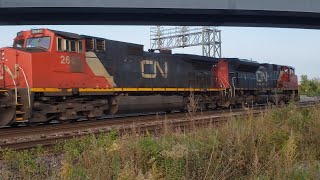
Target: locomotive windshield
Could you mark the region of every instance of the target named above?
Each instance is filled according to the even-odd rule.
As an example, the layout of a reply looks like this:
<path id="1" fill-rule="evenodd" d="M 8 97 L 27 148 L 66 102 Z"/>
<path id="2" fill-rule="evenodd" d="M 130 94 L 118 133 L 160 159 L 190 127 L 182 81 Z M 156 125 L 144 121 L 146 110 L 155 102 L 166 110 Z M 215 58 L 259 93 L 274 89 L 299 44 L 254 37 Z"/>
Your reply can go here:
<path id="1" fill-rule="evenodd" d="M 37 37 L 35 38 L 28 38 L 26 43 L 26 47 L 29 48 L 40 48 L 49 49 L 50 45 L 50 37 Z"/>

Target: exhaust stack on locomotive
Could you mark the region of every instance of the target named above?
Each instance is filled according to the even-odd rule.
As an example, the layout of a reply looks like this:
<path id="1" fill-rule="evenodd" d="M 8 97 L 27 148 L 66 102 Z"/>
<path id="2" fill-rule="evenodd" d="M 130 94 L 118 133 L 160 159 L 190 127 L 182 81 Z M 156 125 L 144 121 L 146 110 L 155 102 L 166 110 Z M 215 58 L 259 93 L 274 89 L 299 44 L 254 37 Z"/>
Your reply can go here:
<path id="1" fill-rule="evenodd" d="M 34 29 L 26 31 L 22 31 L 17 34 L 12 47 L 1 48 L 0 109 L 0 126 L 24 122 L 30 123 L 43 122 L 49 122 L 53 120 L 76 120 L 80 118 L 94 119 L 119 112 L 154 111 L 162 111 L 183 110 L 187 107 L 189 94 L 193 92 L 199 101 L 199 108 L 208 109 L 241 105 L 248 102 L 252 103 L 259 102 L 271 101 L 275 95 L 286 103 L 293 95 L 297 96 L 297 78 L 292 67 L 272 64 L 265 64 L 233 58 L 219 59 L 194 55 L 163 53 L 145 52 L 142 45 L 116 41 L 95 37 L 47 29 Z"/>

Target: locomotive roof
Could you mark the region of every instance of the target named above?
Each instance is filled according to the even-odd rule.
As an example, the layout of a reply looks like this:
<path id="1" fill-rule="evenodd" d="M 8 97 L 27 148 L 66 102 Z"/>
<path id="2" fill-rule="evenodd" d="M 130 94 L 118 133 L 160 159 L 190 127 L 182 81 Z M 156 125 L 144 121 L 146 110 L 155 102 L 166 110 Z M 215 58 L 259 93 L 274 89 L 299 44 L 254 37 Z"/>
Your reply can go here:
<path id="1" fill-rule="evenodd" d="M 132 43 L 120 41 L 112 40 L 104 38 L 92 36 L 86 35 L 82 35 L 74 33 L 73 33 L 62 31 L 55 30 L 49 29 L 51 31 L 58 35 L 68 38 L 77 39 L 81 39 L 88 38 L 97 39 L 106 40 L 110 42 L 119 43 L 124 43 L 134 46 L 138 46 L 143 47 L 143 45 L 139 44 Z"/>
<path id="2" fill-rule="evenodd" d="M 124 43 L 133 46 L 137 46 L 141 48 L 143 48 L 144 45 L 133 43 L 132 43 L 121 41 L 112 40 L 104 38 L 86 35 L 82 35 L 74 33 L 49 29 L 51 31 L 58 35 L 69 38 L 76 39 L 92 38 L 97 39 L 101 39 L 106 40 L 112 43 Z M 220 58 L 207 57 L 198 55 L 188 54 L 184 54 L 176 53 L 171 55 L 182 56 L 188 56 L 188 59 L 194 59 L 206 61 L 215 61 L 219 59 Z M 249 65 L 254 65 L 252 64 L 258 65 L 256 64 L 262 65 L 266 65 L 270 63 L 258 63 L 260 62 L 245 59 L 233 58 L 223 58 L 230 62 L 235 61 Z M 275 64 L 269 64 L 272 65 L 282 66 L 283 65 Z M 291 66 L 290 66 L 286 66 L 293 69 L 295 68 Z"/>
<path id="3" fill-rule="evenodd" d="M 274 64 L 266 63 L 261 63 L 261 65 L 266 65 L 279 66 L 285 66 L 290 68 L 295 69 L 294 67 L 287 65 Z"/>
<path id="4" fill-rule="evenodd" d="M 173 54 L 172 55 L 184 57 L 188 57 L 188 59 L 193 59 L 207 61 L 212 61 L 220 59 L 218 58 L 210 57 L 198 55 L 190 54 L 175 53 Z"/>
<path id="5" fill-rule="evenodd" d="M 84 35 L 80 35 L 84 38 L 99 39 L 108 41 L 110 43 L 120 43 L 120 44 L 122 43 L 133 46 L 138 46 L 142 48 L 143 48 L 144 45 L 133 43 L 121 41 L 113 40 L 99 37 Z"/>
<path id="6" fill-rule="evenodd" d="M 67 32 L 54 30 L 50 29 L 48 29 L 58 35 L 61 35 L 59 36 L 75 39 L 82 39 L 85 38 L 81 35 L 74 33 Z"/>

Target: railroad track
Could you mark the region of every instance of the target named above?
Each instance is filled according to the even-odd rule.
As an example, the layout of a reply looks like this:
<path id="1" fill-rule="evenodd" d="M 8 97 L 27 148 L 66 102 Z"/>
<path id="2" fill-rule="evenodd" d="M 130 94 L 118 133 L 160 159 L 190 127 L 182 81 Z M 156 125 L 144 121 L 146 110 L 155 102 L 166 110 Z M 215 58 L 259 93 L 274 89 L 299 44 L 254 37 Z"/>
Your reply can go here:
<path id="1" fill-rule="evenodd" d="M 248 111 L 241 109 L 236 109 L 228 110 L 207 111 L 198 113 L 193 116 L 189 116 L 184 113 L 179 113 L 151 115 L 128 117 L 121 117 L 103 120 L 87 121 L 72 123 L 44 125 L 34 127 L 10 128 L 0 129 L 0 148 L 4 149 L 7 148 L 19 150 L 37 147 L 39 145 L 46 146 L 50 146 L 62 141 L 62 140 L 80 137 L 85 135 L 94 134 L 99 134 L 109 132 L 113 130 L 116 130 L 123 134 L 130 133 L 142 133 L 147 132 L 160 133 L 167 130 L 168 127 L 173 129 L 188 130 L 194 127 L 199 127 L 211 125 L 217 125 L 221 122 L 225 122 L 232 117 L 246 115 Z M 320 101 L 306 101 L 297 103 L 300 107 L 307 108 L 320 104 Z M 266 107 L 258 106 L 253 108 L 249 111 L 252 115 L 257 116 L 266 111 Z"/>

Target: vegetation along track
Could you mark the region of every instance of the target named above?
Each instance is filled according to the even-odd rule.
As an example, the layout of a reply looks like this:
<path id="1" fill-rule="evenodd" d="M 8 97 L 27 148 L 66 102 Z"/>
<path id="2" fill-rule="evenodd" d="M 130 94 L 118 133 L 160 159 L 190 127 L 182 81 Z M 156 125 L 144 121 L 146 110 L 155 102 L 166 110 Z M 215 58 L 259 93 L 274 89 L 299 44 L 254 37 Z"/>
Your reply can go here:
<path id="1" fill-rule="evenodd" d="M 48 126 L 44 125 L 42 126 L 18 128 L 12 128 L 0 129 L 0 148 L 25 149 L 36 147 L 39 145 L 46 146 L 53 145 L 62 140 L 78 137 L 90 134 L 97 134 L 117 130 L 121 133 L 139 133 L 150 132 L 157 133 L 162 131 L 166 131 L 170 128 L 183 130 L 187 130 L 194 127 L 194 126 L 199 127 L 211 125 L 217 125 L 222 122 L 225 122 L 233 117 L 244 115 L 249 112 L 255 116 L 267 111 L 267 107 L 253 107 L 250 111 L 243 109 L 225 110 L 213 111 L 199 112 L 195 114 L 181 113 L 164 114 L 140 116 L 115 118 L 106 120 L 88 121 L 79 122 L 75 123 L 55 124 Z M 316 100 L 317 101 L 306 101 L 297 103 L 300 107 L 307 108 L 320 104 L 320 101 Z"/>

